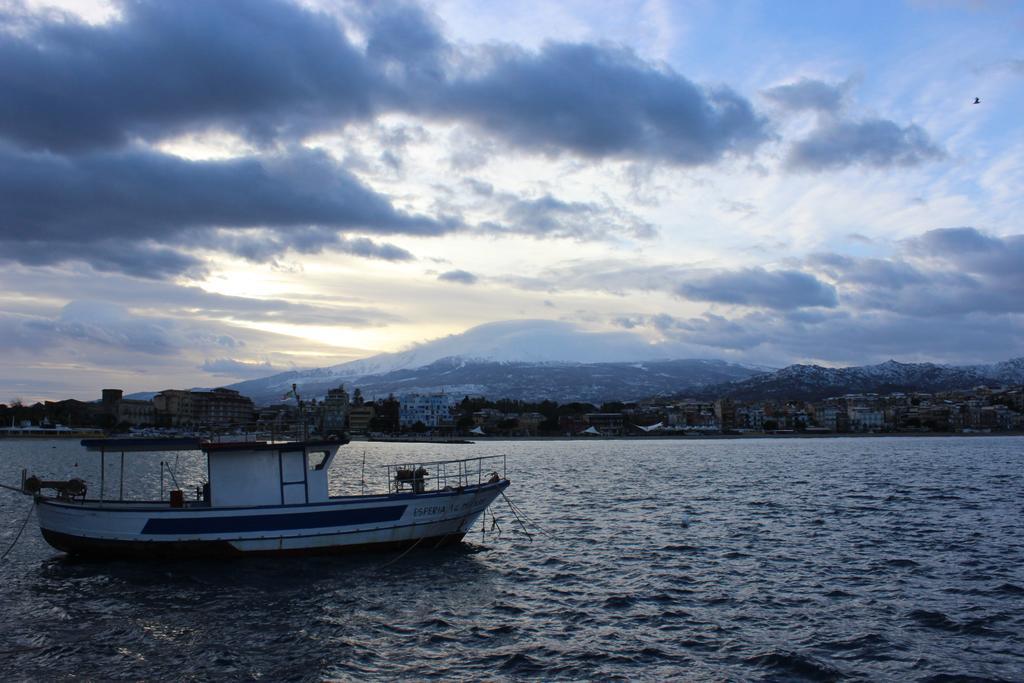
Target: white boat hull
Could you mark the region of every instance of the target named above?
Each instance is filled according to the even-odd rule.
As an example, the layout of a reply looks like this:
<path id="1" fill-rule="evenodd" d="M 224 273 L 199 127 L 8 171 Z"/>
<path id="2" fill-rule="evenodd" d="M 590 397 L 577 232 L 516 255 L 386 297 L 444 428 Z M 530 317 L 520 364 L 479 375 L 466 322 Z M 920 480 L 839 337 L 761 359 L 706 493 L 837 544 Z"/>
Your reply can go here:
<path id="1" fill-rule="evenodd" d="M 338 498 L 321 503 L 274 506 L 219 508 L 200 506 L 171 508 L 164 504 L 87 501 L 76 502 L 37 497 L 39 521 L 44 538 L 55 548 L 74 554 L 104 556 L 188 557 L 251 554 L 303 554 L 403 548 L 419 542 L 431 547 L 459 542 L 488 506 L 510 484 L 506 479 L 493 483 L 434 493 Z"/>

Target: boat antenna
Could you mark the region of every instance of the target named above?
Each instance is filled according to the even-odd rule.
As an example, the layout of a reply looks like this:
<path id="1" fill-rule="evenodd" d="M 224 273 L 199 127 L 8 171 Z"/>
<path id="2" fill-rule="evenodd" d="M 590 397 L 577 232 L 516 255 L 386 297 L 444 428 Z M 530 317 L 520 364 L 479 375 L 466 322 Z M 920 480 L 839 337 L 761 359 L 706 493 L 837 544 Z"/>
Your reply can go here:
<path id="1" fill-rule="evenodd" d="M 299 413 L 299 418 L 301 421 L 301 427 L 302 441 L 308 440 L 306 417 L 303 403 L 297 388 L 297 383 L 292 383 L 292 394 L 295 396 Z"/>

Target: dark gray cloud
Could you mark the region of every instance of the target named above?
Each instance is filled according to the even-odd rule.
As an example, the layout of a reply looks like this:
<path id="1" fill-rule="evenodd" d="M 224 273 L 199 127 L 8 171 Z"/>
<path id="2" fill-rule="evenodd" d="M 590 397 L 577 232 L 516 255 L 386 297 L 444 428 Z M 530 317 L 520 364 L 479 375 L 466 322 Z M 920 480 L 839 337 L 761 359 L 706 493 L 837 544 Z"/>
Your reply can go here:
<path id="1" fill-rule="evenodd" d="M 899 252 L 888 258 L 863 258 L 832 254 L 816 254 L 806 259 L 806 265 L 835 281 L 845 308 L 856 311 L 887 311 L 917 318 L 942 318 L 954 320 L 958 317 L 978 313 L 997 315 L 1024 313 L 1024 235 L 994 236 L 972 227 L 932 230 L 899 243 Z"/>
<path id="2" fill-rule="evenodd" d="M 635 323 L 655 329 L 667 340 L 694 346 L 698 355 L 723 355 L 781 365 L 812 360 L 849 364 L 883 361 L 893 357 L 905 360 L 928 360 L 957 363 L 1002 360 L 1015 355 L 1024 343 L 1024 317 L 972 313 L 956 318 L 918 318 L 889 311 L 859 311 L 819 309 L 808 315 L 806 311 L 772 312 L 753 312 L 733 319 L 708 313 L 694 318 L 680 318 L 665 314 L 629 318 Z"/>
<path id="3" fill-rule="evenodd" d="M 0 90 L 5 93 L 0 109 L 0 135 L 32 146 L 65 151 L 125 144 L 136 138 L 160 140 L 190 129 L 229 128 L 259 141 L 298 135 L 372 114 L 381 80 L 331 17 L 274 0 L 260 2 L 142 1 L 119 3 L 120 20 L 93 26 L 68 18 L 38 17 L 16 34 L 0 35 Z"/>
<path id="4" fill-rule="evenodd" d="M 190 161 L 169 155 L 136 149 L 83 155 L 70 160 L 45 154 L 25 153 L 0 146 L 0 233 L 6 239 L 76 239 L 82 236 L 136 239 L 143 237 L 157 239 L 193 227 L 253 228 L 266 227 L 283 231 L 312 225 L 387 234 L 437 235 L 452 230 L 456 225 L 396 211 L 387 199 L 366 187 L 322 152 L 295 150 L 286 156 L 250 157 L 221 161 Z"/>
<path id="5" fill-rule="evenodd" d="M 165 279 L 184 274 L 197 278 L 206 272 L 205 262 L 191 255 L 146 241 L 136 242 L 98 237 L 87 242 L 80 242 L 50 237 L 17 239 L 6 239 L 0 223 L 0 261 L 16 261 L 26 265 L 43 266 L 75 261 L 88 263 L 94 270 L 101 272 L 119 272 L 139 278 L 154 279 Z"/>
<path id="6" fill-rule="evenodd" d="M 846 284 L 861 284 L 875 286 L 891 290 L 897 290 L 909 285 L 921 284 L 928 281 L 928 277 L 913 266 L 903 261 L 877 258 L 855 258 L 837 254 L 821 253 L 813 255 L 807 259 L 808 263 L 819 268 L 832 278 Z"/>
<path id="7" fill-rule="evenodd" d="M 458 270 L 447 271 L 438 275 L 437 279 L 441 281 L 465 284 L 470 285 L 474 284 L 478 281 L 478 277 L 472 273 L 464 270 Z"/>
<path id="8" fill-rule="evenodd" d="M 159 277 L 201 269 L 200 261 L 168 246 L 221 249 L 250 259 L 264 261 L 289 249 L 308 253 L 328 248 L 373 258 L 404 261 L 412 256 L 402 248 L 338 234 L 343 230 L 384 234 L 438 235 L 459 227 L 454 219 L 410 215 L 395 210 L 386 198 L 372 191 L 322 153 L 297 150 L 286 156 L 251 157 L 226 161 L 192 161 L 139 149 L 85 154 L 70 159 L 0 146 L 0 241 L 3 257 L 33 264 L 59 263 L 71 259 L 86 260 L 100 270 L 118 270 L 140 276 Z M 233 231 L 261 228 L 264 234 L 254 236 Z"/>
<path id="9" fill-rule="evenodd" d="M 1024 234 L 1001 237 L 988 234 L 971 227 L 960 227 L 931 230 L 918 237 L 905 240 L 903 244 L 906 253 L 943 261 L 968 272 L 1000 278 L 1003 283 L 1020 286 L 1024 281 Z"/>
<path id="10" fill-rule="evenodd" d="M 643 61 L 626 49 L 603 45 L 550 43 L 536 52 L 495 44 L 467 52 L 447 42 L 427 14 L 413 4 L 369 5 L 349 11 L 366 36 L 366 50 L 351 44 L 333 17 L 277 0 L 254 3 L 213 3 L 193 0 L 170 3 L 142 1 L 121 4 L 121 19 L 94 27 L 69 18 L 60 21 L 38 18 L 0 37 L 0 92 L 0 135 L 24 145 L 66 152 L 167 138 L 185 131 L 216 129 L 235 131 L 255 141 L 291 140 L 391 111 L 465 122 L 520 148 L 549 152 L 567 151 L 585 156 L 660 160 L 683 165 L 711 164 L 727 153 L 748 152 L 766 139 L 767 124 L 746 99 L 725 87 L 702 88 L 672 70 Z"/>
<path id="11" fill-rule="evenodd" d="M 763 95 L 777 104 L 787 109 L 796 110 L 803 110 L 807 109 L 828 112 L 837 112 L 842 106 L 845 89 L 840 85 L 827 83 L 819 80 L 803 78 L 798 81 L 764 90 Z"/>
<path id="12" fill-rule="evenodd" d="M 665 338 L 705 347 L 738 351 L 753 349 L 763 344 L 766 340 L 763 334 L 747 325 L 713 313 L 706 313 L 699 317 L 682 319 L 666 314 L 661 314 L 647 317 L 636 323 L 651 326 L 658 330 Z"/>
<path id="13" fill-rule="evenodd" d="M 659 160 L 682 165 L 711 164 L 729 152 L 749 152 L 767 139 L 767 121 L 756 113 L 749 102 L 728 88 L 702 88 L 672 70 L 655 68 L 628 50 L 604 45 L 548 43 L 538 53 L 500 45 L 484 51 L 488 67 L 475 66 L 471 75 L 455 76 L 447 90 L 436 94 L 434 106 L 449 117 L 466 121 L 519 147 L 547 152 L 568 150 L 584 156 Z"/>
<path id="14" fill-rule="evenodd" d="M 943 158 L 945 154 L 941 147 L 934 143 L 922 128 L 913 124 L 903 127 L 890 120 L 882 119 L 854 121 L 831 120 L 822 124 L 807 137 L 793 145 L 785 163 L 791 170 L 814 171 L 841 168 L 853 165 L 861 165 L 881 168 L 897 166 L 911 166 Z"/>
<path id="15" fill-rule="evenodd" d="M 810 274 L 793 270 L 770 271 L 760 268 L 748 268 L 734 271 L 722 271 L 692 275 L 676 286 L 675 293 L 684 298 L 691 300 L 769 308 L 779 310 L 785 310 L 816 306 L 833 307 L 838 306 L 838 298 L 834 287 Z"/>

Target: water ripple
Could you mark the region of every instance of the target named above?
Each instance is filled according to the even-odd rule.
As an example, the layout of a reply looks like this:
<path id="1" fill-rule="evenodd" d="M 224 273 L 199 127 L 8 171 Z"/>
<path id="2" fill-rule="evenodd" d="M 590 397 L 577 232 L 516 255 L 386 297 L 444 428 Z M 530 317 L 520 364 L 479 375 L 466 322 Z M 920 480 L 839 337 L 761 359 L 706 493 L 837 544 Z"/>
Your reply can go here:
<path id="1" fill-rule="evenodd" d="M 729 441 L 486 442 L 467 447 L 420 444 L 365 444 L 367 469 L 390 461 L 507 453 L 513 485 L 508 494 L 550 533 L 527 538 L 500 500 L 493 508 L 502 532 L 472 533 L 462 547 L 396 556 L 160 563 L 76 562 L 51 551 L 36 533 L 27 534 L 0 570 L 0 672 L 5 680 L 70 679 L 254 679 L 296 681 L 329 679 L 758 680 L 1024 680 L 1023 440 L 1015 437 Z M 0 443 L 0 481 L 15 481 L 24 466 L 51 477 L 91 475 L 76 446 Z M 0 496 L 0 544 L 5 545 L 25 513 L 25 499 Z M 179 477 L 187 487 L 204 475 L 200 462 L 184 462 Z M 333 472 L 337 493 L 359 480 L 356 473 Z M 144 492 L 147 476 L 139 476 L 127 488 Z"/>

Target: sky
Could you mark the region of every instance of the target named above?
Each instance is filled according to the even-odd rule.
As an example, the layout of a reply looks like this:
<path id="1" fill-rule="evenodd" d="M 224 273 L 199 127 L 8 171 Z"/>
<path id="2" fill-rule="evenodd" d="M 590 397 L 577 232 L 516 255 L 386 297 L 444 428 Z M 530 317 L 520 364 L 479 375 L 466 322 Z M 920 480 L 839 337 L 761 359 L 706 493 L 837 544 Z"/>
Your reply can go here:
<path id="1" fill-rule="evenodd" d="M 1024 355 L 1024 9 L 1019 2 L 934 0 L 831 2 L 492 2 L 349 3 L 309 0 L 130 2 L 0 0 L 0 401 L 98 397 L 103 386 L 135 391 L 222 385 L 285 370 L 338 364 L 503 321 L 552 323 L 599 338 L 636 340 L 652 357 L 711 358 L 771 366 L 800 362 L 837 366 L 884 362 L 984 363 Z"/>

